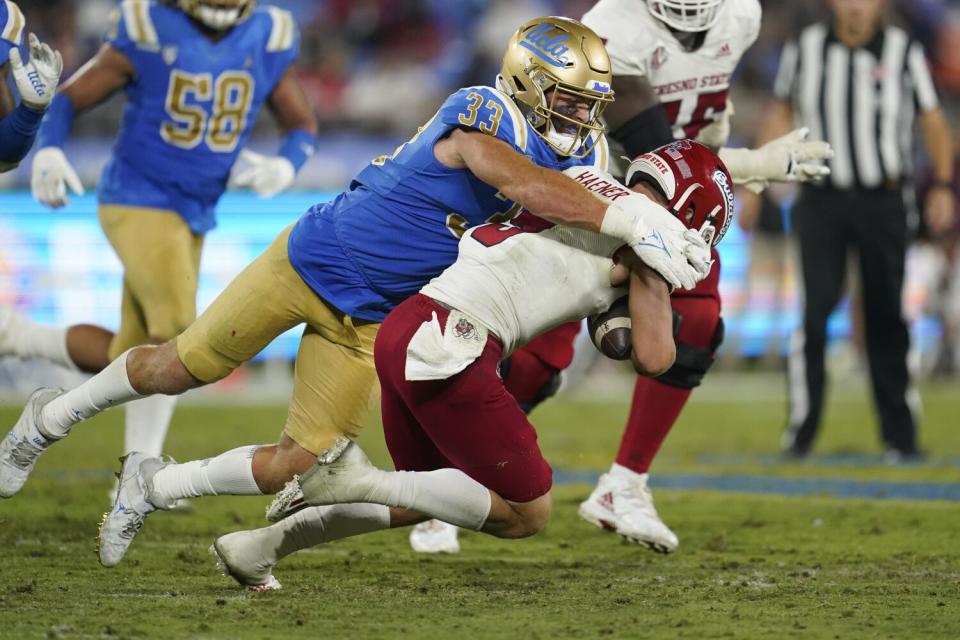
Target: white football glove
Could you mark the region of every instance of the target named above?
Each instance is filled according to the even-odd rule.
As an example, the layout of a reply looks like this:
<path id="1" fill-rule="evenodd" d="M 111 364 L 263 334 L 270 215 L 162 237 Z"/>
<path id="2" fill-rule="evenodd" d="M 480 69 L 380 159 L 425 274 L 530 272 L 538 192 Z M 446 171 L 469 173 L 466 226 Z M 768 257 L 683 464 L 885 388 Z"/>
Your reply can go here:
<path id="1" fill-rule="evenodd" d="M 250 188 L 261 197 L 271 197 L 283 191 L 293 183 L 296 173 L 294 166 L 288 159 L 278 156 L 267 156 L 245 149 L 240 152 L 240 158 L 247 162 L 249 166 L 239 171 L 231 181 L 234 186 Z"/>
<path id="2" fill-rule="evenodd" d="M 755 193 L 760 193 L 767 187 L 769 182 L 808 182 L 830 174 L 830 168 L 821 163 L 834 155 L 829 143 L 822 141 L 807 142 L 808 128 L 802 127 L 770 142 L 756 150 L 722 148 L 718 154 L 728 169 L 736 184 L 741 184 Z"/>
<path id="3" fill-rule="evenodd" d="M 31 188 L 34 199 L 51 208 L 61 208 L 70 201 L 66 194 L 66 186 L 77 195 L 83 195 L 85 191 L 77 174 L 59 147 L 43 147 L 36 152 L 33 160 L 31 178 Z"/>
<path id="4" fill-rule="evenodd" d="M 666 209 L 645 197 L 639 195 L 619 199 L 607 208 L 600 232 L 624 240 L 644 263 L 663 277 L 672 289 L 691 289 L 710 272 L 710 251 L 702 237 L 696 231 L 688 229 Z"/>
<path id="5" fill-rule="evenodd" d="M 35 34 L 30 33 L 28 38 L 30 57 L 28 62 L 24 63 L 17 48 L 10 49 L 9 60 L 13 77 L 22 102 L 27 106 L 38 111 L 46 110 L 53 98 L 63 67 L 61 54 L 46 44 L 40 42 Z"/>

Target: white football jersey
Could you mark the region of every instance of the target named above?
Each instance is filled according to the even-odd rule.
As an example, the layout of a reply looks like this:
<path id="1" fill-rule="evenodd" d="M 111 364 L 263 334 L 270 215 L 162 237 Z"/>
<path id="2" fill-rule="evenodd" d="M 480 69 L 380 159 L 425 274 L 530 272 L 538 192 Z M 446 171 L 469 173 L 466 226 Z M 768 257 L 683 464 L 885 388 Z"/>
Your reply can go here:
<path id="1" fill-rule="evenodd" d="M 512 223 L 481 225 L 468 230 L 460 240 L 458 260 L 425 286 L 420 292 L 460 311 L 482 325 L 501 340 L 506 355 L 552 327 L 607 310 L 614 301 L 625 294 L 626 287 L 612 287 L 610 279 L 614 253 L 624 244 L 621 240 L 586 230 L 553 225 L 527 213 L 521 213 Z M 627 197 L 646 197 L 629 190 L 606 173 L 586 167 L 575 167 L 563 171 L 608 202 Z"/>
<path id="2" fill-rule="evenodd" d="M 742 56 L 757 38 L 761 21 L 761 8 L 758 0 L 727 0 L 720 6 L 717 21 L 709 30 L 702 45 L 694 51 L 686 51 L 667 26 L 651 15 L 644 0 L 600 0 L 581 20 L 604 40 L 614 76 L 645 76 L 656 91 L 674 128 L 676 138 L 695 138 L 699 131 L 725 110 L 731 76 Z"/>

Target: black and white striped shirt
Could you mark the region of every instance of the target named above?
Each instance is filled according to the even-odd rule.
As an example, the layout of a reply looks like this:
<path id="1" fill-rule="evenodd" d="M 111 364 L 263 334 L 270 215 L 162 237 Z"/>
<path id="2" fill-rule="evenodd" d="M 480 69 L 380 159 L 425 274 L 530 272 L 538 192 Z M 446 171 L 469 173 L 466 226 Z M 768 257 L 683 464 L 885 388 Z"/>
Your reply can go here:
<path id="1" fill-rule="evenodd" d="M 789 43 L 784 48 L 774 88 L 776 97 L 791 102 L 798 124 L 810 128 L 810 139 L 828 140 L 836 155 L 830 162 L 831 174 L 825 185 L 840 189 L 893 187 L 910 178 L 913 150 L 913 138 L 917 113 L 932 110 L 938 106 L 938 98 L 922 47 L 899 28 L 891 26 L 880 29 L 873 41 L 861 48 L 852 49 L 839 42 L 828 24 L 815 24 L 804 29 L 796 40 Z"/>

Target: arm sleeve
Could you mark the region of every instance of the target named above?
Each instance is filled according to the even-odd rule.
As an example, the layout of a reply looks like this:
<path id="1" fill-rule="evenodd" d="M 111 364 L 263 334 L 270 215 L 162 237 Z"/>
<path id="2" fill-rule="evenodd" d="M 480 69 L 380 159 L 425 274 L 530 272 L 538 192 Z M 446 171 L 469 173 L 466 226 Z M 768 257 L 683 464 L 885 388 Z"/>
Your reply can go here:
<path id="1" fill-rule="evenodd" d="M 796 42 L 791 41 L 787 43 L 782 52 L 778 69 L 774 83 L 773 92 L 776 97 L 782 100 L 789 101 L 792 97 L 797 76 L 797 72 L 799 63 L 799 52 Z"/>
<path id="2" fill-rule="evenodd" d="M 443 104 L 435 117 L 450 129 L 456 128 L 479 131 L 505 141 L 521 153 L 525 153 L 528 135 L 526 124 L 518 108 L 508 96 L 489 87 L 469 87 L 452 94 Z"/>
<path id="3" fill-rule="evenodd" d="M 0 121 L 0 172 L 15 167 L 26 155 L 32 146 L 44 112 L 36 111 L 27 107 L 22 103 L 9 115 Z"/>
<path id="4" fill-rule="evenodd" d="M 639 113 L 610 134 L 612 138 L 620 143 L 629 157 L 634 158 L 639 155 L 653 150 L 674 140 L 671 124 L 665 110 L 661 104 L 656 104 Z"/>
<path id="5" fill-rule="evenodd" d="M 909 48 L 907 56 L 907 69 L 912 81 L 915 101 L 921 112 L 927 112 L 939 106 L 939 99 L 922 46 L 917 42 L 913 42 Z"/>

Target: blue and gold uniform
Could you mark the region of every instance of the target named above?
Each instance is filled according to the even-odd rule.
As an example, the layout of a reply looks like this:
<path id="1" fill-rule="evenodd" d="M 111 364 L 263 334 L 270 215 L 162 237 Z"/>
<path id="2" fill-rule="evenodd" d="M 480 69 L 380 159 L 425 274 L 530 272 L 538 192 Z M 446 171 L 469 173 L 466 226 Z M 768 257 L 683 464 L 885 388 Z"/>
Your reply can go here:
<path id="1" fill-rule="evenodd" d="M 473 129 L 497 137 L 542 167 L 560 170 L 579 165 L 606 167 L 607 149 L 603 137 L 583 159 L 559 155 L 531 128 L 512 99 L 492 87 L 480 86 L 461 89 L 449 97 L 430 121 L 410 140 L 390 155 L 376 159 L 353 179 L 349 190 L 330 202 L 311 208 L 298 222 L 290 235 L 289 256 L 292 266 L 318 295 L 349 316 L 380 322 L 392 308 L 414 293 L 456 260 L 458 239 L 467 228 L 489 222 L 505 221 L 515 216 L 519 207 L 465 169 L 449 169 L 434 157 L 434 145 L 454 128 Z"/>
<path id="2" fill-rule="evenodd" d="M 10 50 L 19 45 L 23 34 L 25 23 L 23 15 L 15 3 L 10 0 L 0 0 L 0 66 L 8 62 Z"/>
<path id="3" fill-rule="evenodd" d="M 178 355 L 190 374 L 205 382 L 217 381 L 257 353 L 276 336 L 303 321 L 307 324 L 299 348 L 285 434 L 306 450 L 319 454 L 341 435 L 356 436 L 367 417 L 369 399 L 376 386 L 373 347 L 379 323 L 394 306 L 417 291 L 456 260 L 459 236 L 470 226 L 514 217 L 520 208 L 466 169 L 449 169 L 434 158 L 434 145 L 455 128 L 471 129 L 497 137 L 544 168 L 561 169 L 578 165 L 605 167 L 608 149 L 601 135 L 590 153 L 581 159 L 558 155 L 528 124 L 513 99 L 491 87 L 469 87 L 452 94 L 418 133 L 389 156 L 379 157 L 357 175 L 348 190 L 329 203 L 313 207 L 237 277 L 177 340 Z"/>
<path id="4" fill-rule="evenodd" d="M 29 150 L 35 138 L 43 112 L 28 107 L 21 101 L 17 108 L 6 114 L 0 113 L 0 151 L 0 172 L 4 172 L 16 167 Z M 19 46 L 23 38 L 25 23 L 24 16 L 16 4 L 10 0 L 0 0 L 0 67 L 9 63 L 10 51 Z M 7 92 L 5 88 L 0 88 L 0 96 Z"/>
<path id="5" fill-rule="evenodd" d="M 218 42 L 208 39 L 185 13 L 172 7 L 143 0 L 126 0 L 115 14 L 105 40 L 129 59 L 136 71 L 135 77 L 125 88 L 127 98 L 120 131 L 112 155 L 99 183 L 99 202 L 171 210 L 182 216 L 194 233 L 202 234 L 215 227 L 214 208 L 227 185 L 230 171 L 251 130 L 257 114 L 287 68 L 295 60 L 298 50 L 298 32 L 290 14 L 274 7 L 257 8 Z"/>
<path id="6" fill-rule="evenodd" d="M 215 227 L 215 208 L 227 185 L 230 171 L 250 133 L 258 113 L 298 54 L 299 34 L 290 12 L 270 6 L 257 7 L 218 37 L 211 37 L 187 14 L 174 6 L 149 0 L 124 0 L 110 17 L 104 41 L 128 60 L 133 72 L 123 88 L 127 98 L 117 139 L 98 186 L 99 218 L 104 231 L 125 268 L 120 327 L 108 350 L 111 360 L 127 349 L 146 342 L 174 338 L 195 319 L 197 282 L 204 234 Z M 74 116 L 74 105 L 68 94 L 58 93 L 41 127 L 38 146 L 62 148 Z"/>

